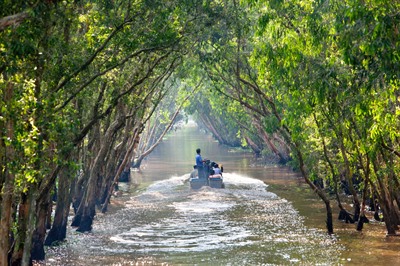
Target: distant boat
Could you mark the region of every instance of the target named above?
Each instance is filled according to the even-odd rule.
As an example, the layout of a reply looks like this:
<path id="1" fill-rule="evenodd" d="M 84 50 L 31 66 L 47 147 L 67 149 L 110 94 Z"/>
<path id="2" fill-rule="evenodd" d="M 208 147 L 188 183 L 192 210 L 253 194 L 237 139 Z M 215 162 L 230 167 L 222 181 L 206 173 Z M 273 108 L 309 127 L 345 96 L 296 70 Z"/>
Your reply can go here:
<path id="1" fill-rule="evenodd" d="M 204 171 L 199 176 L 198 172 L 196 177 L 193 173 L 191 176 L 189 180 L 191 190 L 192 189 L 199 189 L 204 186 L 208 186 L 214 188 L 225 188 L 225 185 L 223 181 L 223 178 L 222 173 L 223 169 L 221 166 L 221 174 L 215 174 L 215 173 L 212 166 L 216 163 L 212 162 L 211 164 L 210 160 L 206 160 L 206 162 L 204 162 Z"/>

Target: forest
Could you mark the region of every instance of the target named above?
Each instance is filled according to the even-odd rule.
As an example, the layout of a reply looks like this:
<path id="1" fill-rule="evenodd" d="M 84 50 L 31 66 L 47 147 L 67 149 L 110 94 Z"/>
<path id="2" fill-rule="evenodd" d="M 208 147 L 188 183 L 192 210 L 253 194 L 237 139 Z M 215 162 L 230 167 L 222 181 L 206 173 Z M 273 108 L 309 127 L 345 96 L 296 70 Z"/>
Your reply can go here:
<path id="1" fill-rule="evenodd" d="M 326 214 L 326 229 L 328 234 L 334 233 L 333 221 L 337 216 L 356 224 L 355 230 L 362 230 L 367 206 L 375 210 L 376 218 L 384 222 L 388 236 L 398 234 L 400 222 L 400 2 L 388 0 L 160 0 L 3 0 L 0 8 L 0 265 L 25 265 L 45 259 L 45 246 L 56 244 L 66 238 L 70 206 L 74 213 L 72 224 L 79 232 L 91 231 L 96 212 L 106 212 L 115 187 L 121 176 L 128 174 L 131 166 L 140 167 L 141 162 L 176 124 L 190 116 L 210 132 L 220 144 L 251 149 L 257 157 L 287 165 L 300 172 L 305 181 L 324 203 Z M 344 188 L 351 197 L 353 208 L 348 210 L 339 198 Z M 332 212 L 332 206 L 338 206 L 341 215 Z"/>

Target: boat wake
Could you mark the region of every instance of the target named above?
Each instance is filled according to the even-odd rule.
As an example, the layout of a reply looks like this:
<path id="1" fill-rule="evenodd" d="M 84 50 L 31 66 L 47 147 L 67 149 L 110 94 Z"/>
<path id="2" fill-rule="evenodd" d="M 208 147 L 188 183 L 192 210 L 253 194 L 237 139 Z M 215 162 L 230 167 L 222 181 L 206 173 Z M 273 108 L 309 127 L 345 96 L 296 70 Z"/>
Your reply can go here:
<path id="1" fill-rule="evenodd" d="M 306 228 L 303 224 L 303 220 L 289 202 L 267 191 L 267 185 L 256 179 L 232 173 L 224 173 L 225 189 L 211 188 L 207 186 L 197 190 L 191 190 L 188 184 L 188 175 L 174 177 L 154 183 L 144 192 L 130 199 L 124 212 L 126 217 L 130 217 L 130 228 L 109 238 L 119 246 L 119 251 L 147 254 L 169 258 L 176 263 L 176 259 L 193 262 L 207 258 L 211 260 L 214 255 L 226 264 L 233 260 L 259 262 L 261 258 L 267 258 L 271 262 L 293 262 L 307 260 L 307 252 L 311 254 L 320 249 L 321 254 L 319 261 L 323 260 L 325 254 L 326 260 L 331 260 L 333 250 L 328 249 L 329 245 L 333 245 L 335 241 L 320 231 Z M 309 259 L 315 258 L 314 254 Z"/>

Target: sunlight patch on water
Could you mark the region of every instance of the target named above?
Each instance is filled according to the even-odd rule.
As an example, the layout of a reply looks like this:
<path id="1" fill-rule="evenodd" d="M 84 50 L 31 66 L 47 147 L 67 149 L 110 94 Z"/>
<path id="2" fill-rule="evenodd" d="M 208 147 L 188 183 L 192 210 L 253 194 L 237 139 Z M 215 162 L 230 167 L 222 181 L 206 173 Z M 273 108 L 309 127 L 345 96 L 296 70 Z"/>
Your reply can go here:
<path id="1" fill-rule="evenodd" d="M 247 186 L 255 188 L 266 188 L 267 186 L 265 183 L 260 180 L 234 173 L 223 173 L 224 181 L 235 185 L 240 185 Z"/>
<path id="2" fill-rule="evenodd" d="M 135 248 L 140 249 L 144 252 L 198 252 L 220 248 L 226 245 L 232 244 L 249 235 L 249 232 L 238 226 L 231 226 L 226 220 L 219 220 L 210 222 L 205 219 L 188 219 L 188 217 L 178 217 L 180 218 L 168 219 L 160 223 L 154 223 L 137 228 L 133 228 L 129 231 L 110 238 L 112 240 L 130 246 L 130 248 Z"/>
<path id="3" fill-rule="evenodd" d="M 239 198 L 248 199 L 262 200 L 264 201 L 268 199 L 274 199 L 278 198 L 276 194 L 267 191 L 267 187 L 268 187 L 265 183 L 260 180 L 233 173 L 234 174 L 228 174 L 224 173 L 224 182 L 226 186 L 227 193 L 234 193 L 235 197 Z"/>
<path id="4" fill-rule="evenodd" d="M 189 174 L 185 174 L 187 175 L 179 176 L 174 176 L 169 178 L 165 180 L 158 181 L 149 186 L 147 190 L 148 192 L 155 191 L 166 192 L 173 188 L 176 188 L 176 186 L 183 185 L 184 181 L 189 178 Z"/>
<path id="5" fill-rule="evenodd" d="M 202 199 L 198 199 L 197 197 L 190 196 L 193 200 L 189 202 L 176 202 L 171 204 L 176 210 L 177 212 L 186 213 L 186 214 L 191 213 L 206 213 L 219 212 L 223 211 L 232 207 L 234 203 L 225 201 L 225 202 L 218 200 L 217 201 L 212 199 L 212 196 L 207 198 L 207 200 Z"/>
<path id="6" fill-rule="evenodd" d="M 79 234 L 79 241 L 68 240 L 72 250 L 65 258 L 59 257 L 60 263 L 52 263 L 52 265 L 67 265 L 62 263 L 69 260 L 75 262 L 69 265 L 115 265 L 112 263 L 136 263 L 145 257 L 154 265 L 287 265 L 291 264 L 312 265 L 337 265 L 339 250 L 335 239 L 318 230 L 305 227 L 303 219 L 287 200 L 282 199 L 267 191 L 267 185 L 258 180 L 236 174 L 224 173 L 225 190 L 206 187 L 196 190 L 191 190 L 187 181 L 188 175 L 178 176 L 152 184 L 144 191 L 126 201 L 126 207 L 111 215 L 98 215 L 92 234 Z M 77 235 L 76 231 L 72 236 Z"/>
<path id="7" fill-rule="evenodd" d="M 172 261 L 178 257 L 187 261 L 198 261 L 200 257 L 218 256 L 221 261 L 256 262 L 267 260 L 272 263 L 280 262 L 294 263 L 298 261 L 330 261 L 336 250 L 327 248 L 336 242 L 319 231 L 305 228 L 303 224 L 303 219 L 287 200 L 281 199 L 274 194 L 267 191 L 267 186 L 262 181 L 237 174 L 224 173 L 225 189 L 216 189 L 208 187 L 204 187 L 198 190 L 191 190 L 186 182 L 187 175 L 157 182 L 149 187 L 146 191 L 130 200 L 126 212 L 132 212 L 132 217 L 134 221 L 129 229 L 110 237 L 111 241 L 119 245 L 119 249 L 128 252 L 132 250 L 140 254 L 168 254 Z M 312 252 L 319 252 L 319 256 L 315 257 Z M 149 219 L 143 217 L 152 217 Z"/>
<path id="8" fill-rule="evenodd" d="M 149 207 L 149 203 L 159 203 L 151 206 L 153 207 L 162 208 L 162 206 L 169 209 L 171 217 L 167 217 L 141 226 L 135 226 L 128 231 L 109 238 L 113 241 L 133 247 L 142 249 L 145 252 L 189 252 L 210 250 L 221 248 L 226 245 L 243 245 L 242 240 L 251 235 L 250 231 L 242 226 L 233 224 L 224 216 L 224 212 L 237 204 L 235 200 L 231 195 L 227 194 L 227 190 L 204 187 L 198 190 L 190 190 L 188 184 L 182 186 L 187 176 L 175 177 L 170 179 L 158 182 L 151 186 L 142 194 L 132 198 L 129 204 L 130 208 Z"/>

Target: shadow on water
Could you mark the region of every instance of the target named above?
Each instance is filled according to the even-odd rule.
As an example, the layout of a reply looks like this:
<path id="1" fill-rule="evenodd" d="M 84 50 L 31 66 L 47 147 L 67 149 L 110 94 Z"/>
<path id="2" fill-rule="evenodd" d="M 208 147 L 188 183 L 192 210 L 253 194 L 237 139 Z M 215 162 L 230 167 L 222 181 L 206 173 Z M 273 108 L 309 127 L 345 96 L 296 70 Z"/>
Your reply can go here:
<path id="1" fill-rule="evenodd" d="M 338 265 L 351 263 L 351 251 L 334 236 L 328 236 L 323 227 L 323 210 L 319 201 L 306 190 L 295 174 L 284 168 L 276 167 L 249 167 L 252 157 L 248 153 L 220 146 L 208 136 L 198 132 L 197 127 L 189 126 L 171 135 L 162 143 L 145 163 L 141 172 L 133 172 L 132 182 L 123 186 L 124 196 L 113 200 L 114 209 L 105 215 L 97 214 L 93 232 L 81 234 L 69 229 L 68 239 L 62 246 L 48 249 L 47 265 L 297 265 Z M 223 164 L 225 171 L 224 175 L 225 189 L 214 189 L 207 187 L 197 190 L 190 190 L 187 180 L 194 161 L 194 152 L 199 146 L 202 150 L 202 156 Z M 317 205 L 310 207 L 320 212 L 315 215 L 310 214 L 305 205 L 311 203 Z M 313 217 L 321 220 L 317 222 L 303 215 L 304 210 Z M 296 206 L 290 202 L 301 202 Z M 114 208 L 118 202 L 120 207 Z"/>

